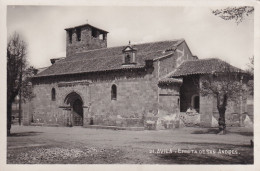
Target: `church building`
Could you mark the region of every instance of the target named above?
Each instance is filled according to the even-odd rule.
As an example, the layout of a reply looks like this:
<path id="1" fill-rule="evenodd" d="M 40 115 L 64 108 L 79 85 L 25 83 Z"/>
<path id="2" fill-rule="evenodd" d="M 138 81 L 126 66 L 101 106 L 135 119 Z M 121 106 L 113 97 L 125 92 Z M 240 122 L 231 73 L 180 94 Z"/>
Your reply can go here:
<path id="1" fill-rule="evenodd" d="M 199 115 L 199 126 L 210 127 L 214 118 L 218 119 L 218 112 L 215 105 L 216 101 L 200 95 L 199 87 L 200 81 L 205 75 L 223 71 L 221 66 L 226 65 L 231 66 L 235 72 L 241 72 L 241 70 L 217 58 L 200 59 L 192 54 L 185 39 L 160 41 L 147 43 L 135 44 L 128 42 L 125 45 L 116 47 L 107 47 L 107 31 L 93 26 L 89 24 L 66 28 L 66 58 L 61 58 L 51 59 L 52 65 L 32 78 L 33 91 L 35 96 L 28 104 L 28 110 L 24 112 L 23 121 L 24 125 L 63 126 L 104 127 L 115 127 L 119 129 L 128 128 L 135 128 L 146 129 L 146 120 L 152 120 L 156 122 L 159 118 L 176 114 L 185 113 L 191 106 Z M 246 109 L 244 100 L 242 106 L 229 106 L 226 112 L 228 114 L 236 113 L 238 107 L 246 113 Z M 198 80 L 197 84 L 194 80 Z"/>

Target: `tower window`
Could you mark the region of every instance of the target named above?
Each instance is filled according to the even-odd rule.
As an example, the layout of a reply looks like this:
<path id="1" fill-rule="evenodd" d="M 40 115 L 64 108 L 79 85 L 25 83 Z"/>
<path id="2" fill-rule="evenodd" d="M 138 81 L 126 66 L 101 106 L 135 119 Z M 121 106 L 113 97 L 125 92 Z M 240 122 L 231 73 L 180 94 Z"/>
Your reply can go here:
<path id="1" fill-rule="evenodd" d="M 131 58 L 129 54 L 126 54 L 125 59 L 125 63 L 128 64 L 130 63 Z"/>
<path id="2" fill-rule="evenodd" d="M 81 28 L 77 28 L 76 31 L 77 37 L 77 41 L 81 41 Z"/>
<path id="3" fill-rule="evenodd" d="M 99 37 L 100 40 L 103 40 L 103 34 L 100 34 Z"/>
<path id="4" fill-rule="evenodd" d="M 116 100 L 117 98 L 117 89 L 116 85 L 113 84 L 111 88 L 111 100 Z"/>
<path id="5" fill-rule="evenodd" d="M 68 31 L 69 39 L 69 43 L 72 43 L 72 30 L 70 30 Z"/>
<path id="6" fill-rule="evenodd" d="M 108 39 L 106 38 L 107 36 L 104 32 L 103 36 L 103 40 L 104 40 Z"/>
<path id="7" fill-rule="evenodd" d="M 52 88 L 51 94 L 52 96 L 51 97 L 52 101 L 55 101 L 56 99 L 56 93 L 55 88 Z"/>

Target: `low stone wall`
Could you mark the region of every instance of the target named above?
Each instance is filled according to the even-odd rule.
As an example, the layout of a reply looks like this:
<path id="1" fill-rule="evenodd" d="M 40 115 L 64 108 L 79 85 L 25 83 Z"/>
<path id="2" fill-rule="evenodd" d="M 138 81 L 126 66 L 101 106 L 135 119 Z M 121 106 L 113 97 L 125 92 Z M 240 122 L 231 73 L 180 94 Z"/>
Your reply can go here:
<path id="1" fill-rule="evenodd" d="M 186 127 L 199 127 L 200 125 L 200 114 L 198 113 L 187 113 L 181 112 L 179 116 L 180 119 L 182 120 Z"/>
<path id="2" fill-rule="evenodd" d="M 112 116 L 96 115 L 91 118 L 87 119 L 89 120 L 89 123 L 85 125 L 96 125 L 111 126 L 128 127 L 144 127 L 144 120 L 141 118 L 125 118 L 114 116 Z M 91 124 L 91 120 L 92 118 L 93 122 Z"/>
<path id="3" fill-rule="evenodd" d="M 147 116 L 149 117 L 145 117 L 144 125 L 145 129 L 150 130 L 156 130 L 157 126 L 158 117 L 154 116 Z"/>

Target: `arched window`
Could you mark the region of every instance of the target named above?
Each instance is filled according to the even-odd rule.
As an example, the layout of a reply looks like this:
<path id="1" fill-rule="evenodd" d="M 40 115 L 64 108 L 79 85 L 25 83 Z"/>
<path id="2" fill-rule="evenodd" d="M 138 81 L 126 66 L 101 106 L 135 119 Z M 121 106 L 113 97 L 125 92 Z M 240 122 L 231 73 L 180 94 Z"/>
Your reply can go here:
<path id="1" fill-rule="evenodd" d="M 112 85 L 111 90 L 111 100 L 116 100 L 117 98 L 117 89 L 116 85 Z"/>
<path id="2" fill-rule="evenodd" d="M 125 59 L 125 63 L 128 64 L 130 63 L 131 58 L 129 54 L 126 54 Z"/>
<path id="3" fill-rule="evenodd" d="M 51 95 L 52 101 L 55 101 L 56 99 L 56 93 L 55 88 L 52 88 Z"/>

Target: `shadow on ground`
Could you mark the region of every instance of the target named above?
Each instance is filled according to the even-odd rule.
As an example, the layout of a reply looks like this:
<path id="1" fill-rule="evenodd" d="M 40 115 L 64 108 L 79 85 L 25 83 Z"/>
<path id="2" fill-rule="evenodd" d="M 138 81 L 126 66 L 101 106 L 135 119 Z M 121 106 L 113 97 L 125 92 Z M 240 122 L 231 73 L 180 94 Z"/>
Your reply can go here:
<path id="1" fill-rule="evenodd" d="M 245 157 L 241 155 L 238 155 L 234 157 L 222 157 L 211 155 L 192 154 L 179 154 L 172 153 L 170 154 L 163 154 L 157 156 L 162 160 L 163 160 L 163 163 L 172 164 L 253 164 L 253 157 Z"/>
<path id="2" fill-rule="evenodd" d="M 209 128 L 211 129 L 203 130 L 197 130 L 192 132 L 191 134 L 218 134 L 219 132 L 219 131 L 216 127 L 216 129 Z"/>
<path id="3" fill-rule="evenodd" d="M 253 132 L 232 132 L 233 134 L 237 134 L 245 136 L 254 136 Z"/>
<path id="4" fill-rule="evenodd" d="M 40 132 L 30 131 L 31 132 L 27 132 L 13 133 L 9 136 L 11 137 L 15 137 L 28 136 L 35 136 L 40 134 L 44 132 Z"/>
<path id="5" fill-rule="evenodd" d="M 211 128 L 203 130 L 197 130 L 190 133 L 192 134 L 218 134 L 219 132 L 218 128 Z M 248 132 L 236 131 L 237 132 L 226 130 L 226 134 L 236 134 L 244 136 L 253 136 L 253 132 L 249 131 L 251 132 L 246 131 Z"/>

